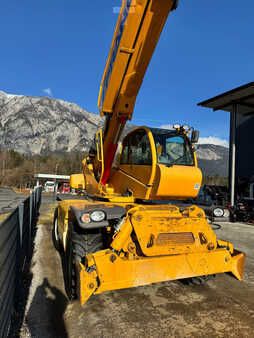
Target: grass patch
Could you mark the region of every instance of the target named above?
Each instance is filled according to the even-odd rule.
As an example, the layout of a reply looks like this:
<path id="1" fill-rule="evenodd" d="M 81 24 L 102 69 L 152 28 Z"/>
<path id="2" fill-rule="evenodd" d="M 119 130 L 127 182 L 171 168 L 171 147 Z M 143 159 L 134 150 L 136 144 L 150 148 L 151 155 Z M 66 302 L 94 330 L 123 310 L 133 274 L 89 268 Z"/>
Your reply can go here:
<path id="1" fill-rule="evenodd" d="M 57 203 L 44 204 L 40 209 L 40 214 L 39 219 L 37 224 L 49 225 L 53 224 L 53 220 L 55 208 L 57 207 L 58 203 L 56 202 Z"/>
<path id="2" fill-rule="evenodd" d="M 22 189 L 15 187 L 11 187 L 11 188 L 15 193 L 20 194 L 30 194 L 30 189 Z"/>
<path id="3" fill-rule="evenodd" d="M 5 214 L 0 214 L 0 223 L 1 223 L 8 217 L 9 213 Z"/>
<path id="4" fill-rule="evenodd" d="M 11 188 L 15 193 L 20 194 L 21 189 L 20 189 L 16 187 L 13 187 Z"/>

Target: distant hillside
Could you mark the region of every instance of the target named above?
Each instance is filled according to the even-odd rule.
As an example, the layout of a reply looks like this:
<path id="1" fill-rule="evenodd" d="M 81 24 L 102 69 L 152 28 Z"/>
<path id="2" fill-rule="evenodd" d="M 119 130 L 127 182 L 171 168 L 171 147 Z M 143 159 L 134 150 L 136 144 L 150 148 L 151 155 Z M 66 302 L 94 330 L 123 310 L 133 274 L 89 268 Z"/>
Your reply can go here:
<path id="1" fill-rule="evenodd" d="M 27 155 L 38 155 L 53 152 L 57 153 L 62 152 L 86 152 L 90 147 L 91 142 L 97 129 L 103 125 L 103 119 L 97 114 L 90 113 L 80 107 L 76 104 L 47 97 L 31 97 L 20 95 L 11 95 L 0 91 L 0 111 L 1 115 L 0 126 L 0 143 L 2 149 L 14 150 Z M 197 154 L 199 165 L 205 176 L 212 176 L 218 174 L 221 176 L 227 176 L 228 170 L 228 149 L 221 146 L 209 145 L 198 145 Z M 134 128 L 134 125 L 129 124 L 126 127 L 124 134 Z"/>
<path id="2" fill-rule="evenodd" d="M 229 150 L 229 149 L 225 147 L 216 145 L 208 144 L 202 144 L 197 146 L 197 152 L 196 152 L 198 160 L 198 164 L 202 171 L 204 176 L 212 176 L 219 175 L 225 177 L 229 176 L 228 175 Z"/>
<path id="3" fill-rule="evenodd" d="M 9 95 L 0 91 L 0 111 L 1 115 L 0 128 L 0 144 L 3 149 L 12 149 L 25 154 L 30 155 L 54 152 L 87 151 L 97 129 L 103 122 L 99 115 L 90 113 L 75 104 L 47 97 L 31 97 L 25 96 Z"/>

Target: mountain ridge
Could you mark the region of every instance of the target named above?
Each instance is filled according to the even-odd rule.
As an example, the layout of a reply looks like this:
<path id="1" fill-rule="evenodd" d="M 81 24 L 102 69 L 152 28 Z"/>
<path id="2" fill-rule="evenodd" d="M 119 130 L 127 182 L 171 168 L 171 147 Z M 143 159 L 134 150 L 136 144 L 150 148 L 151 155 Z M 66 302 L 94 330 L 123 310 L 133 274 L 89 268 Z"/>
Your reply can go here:
<path id="1" fill-rule="evenodd" d="M 26 155 L 37 155 L 55 152 L 87 152 L 94 137 L 96 130 L 103 126 L 104 119 L 97 114 L 91 113 L 74 103 L 45 96 L 39 97 L 8 94 L 0 90 L 0 110 L 1 114 L 0 127 L 0 135 L 1 149 L 13 150 Z M 200 168 L 206 176 L 218 175 L 223 176 L 227 176 L 228 170 L 228 149 L 222 146 L 207 144 L 199 144 L 196 151 Z M 136 126 L 129 124 L 123 134 L 125 134 Z"/>

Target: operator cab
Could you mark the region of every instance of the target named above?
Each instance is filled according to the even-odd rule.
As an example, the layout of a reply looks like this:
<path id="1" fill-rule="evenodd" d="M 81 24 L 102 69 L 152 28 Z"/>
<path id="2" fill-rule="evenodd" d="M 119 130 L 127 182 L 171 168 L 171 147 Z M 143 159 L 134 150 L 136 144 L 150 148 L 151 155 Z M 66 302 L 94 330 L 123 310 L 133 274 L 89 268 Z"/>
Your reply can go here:
<path id="1" fill-rule="evenodd" d="M 188 137 L 184 133 L 173 130 L 154 128 L 149 128 L 142 127 L 131 132 L 124 140 L 120 162 L 121 165 L 152 165 L 154 160 L 156 163 L 168 166 L 176 165 L 191 166 L 195 165 L 194 155 L 191 143 Z M 152 154 L 155 154 L 154 159 Z"/>
<path id="2" fill-rule="evenodd" d="M 110 183 L 113 187 L 115 192 L 125 194 L 129 190 L 135 198 L 148 200 L 155 199 L 180 199 L 195 198 L 198 194 L 202 178 L 201 172 L 197 167 L 197 163 L 192 142 L 188 136 L 189 132 L 180 126 L 174 130 L 161 129 L 155 128 L 139 127 L 132 131 L 123 139 L 119 168 L 110 178 Z"/>

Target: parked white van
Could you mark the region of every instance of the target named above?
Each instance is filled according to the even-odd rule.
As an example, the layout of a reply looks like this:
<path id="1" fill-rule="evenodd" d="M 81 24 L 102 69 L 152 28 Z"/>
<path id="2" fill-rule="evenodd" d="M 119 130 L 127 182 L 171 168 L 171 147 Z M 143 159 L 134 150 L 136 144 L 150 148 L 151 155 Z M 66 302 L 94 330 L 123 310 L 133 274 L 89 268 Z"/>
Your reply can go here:
<path id="1" fill-rule="evenodd" d="M 55 186 L 55 182 L 53 181 L 47 181 L 44 186 L 44 191 L 47 192 L 54 192 Z"/>

